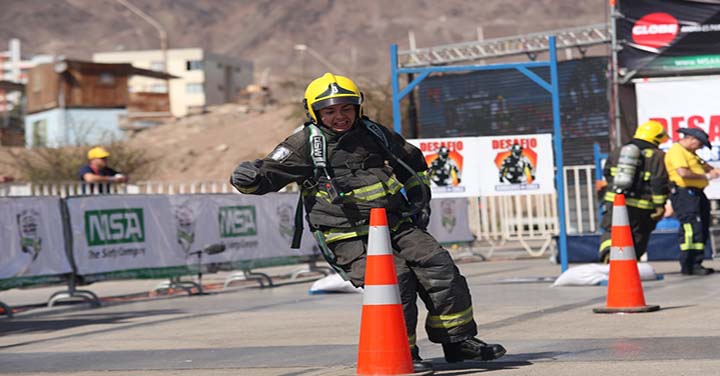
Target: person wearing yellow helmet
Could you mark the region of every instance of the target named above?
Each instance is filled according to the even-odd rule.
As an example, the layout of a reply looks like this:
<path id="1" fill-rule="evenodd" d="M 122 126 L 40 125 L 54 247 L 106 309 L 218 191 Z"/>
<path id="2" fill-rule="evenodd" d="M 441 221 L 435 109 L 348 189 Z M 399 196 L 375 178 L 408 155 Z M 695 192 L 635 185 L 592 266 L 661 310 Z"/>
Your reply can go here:
<path id="1" fill-rule="evenodd" d="M 668 175 L 664 162 L 665 153 L 658 146 L 668 140 L 668 136 L 662 124 L 653 120 L 642 123 L 638 126 L 632 140 L 628 143 L 610 153 L 604 167 L 604 176 L 608 184 L 604 196 L 603 216 L 600 227 L 604 230 L 599 248 L 599 258 L 605 263 L 609 262 L 611 238 L 613 201 L 616 194 L 621 193 L 625 194 L 628 213 L 636 254 L 638 260 L 646 253 L 650 235 L 664 214 L 669 191 L 668 180 Z"/>
<path id="2" fill-rule="evenodd" d="M 329 264 L 348 281 L 359 287 L 364 285 L 365 260 L 370 209 L 381 207 L 386 209 L 395 255 L 395 261 L 411 352 L 416 370 L 427 370 L 428 365 L 422 362 L 415 342 L 418 311 L 416 303 L 419 296 L 429 310 L 425 326 L 430 341 L 442 344 L 447 362 L 457 362 L 467 359 L 493 360 L 505 355 L 506 349 L 498 344 L 488 344 L 476 338 L 477 331 L 469 288 L 450 255 L 426 229 L 430 214 L 428 203 L 430 196 L 428 167 L 421 151 L 399 135 L 363 116 L 363 96 L 355 83 L 348 77 L 327 73 L 308 84 L 304 97 L 304 105 L 308 120 L 301 130 L 290 136 L 264 158 L 240 163 L 230 177 L 231 184 L 242 193 L 259 195 L 277 191 L 294 182 L 301 186 L 302 193 L 298 208 L 305 207 L 306 220 Z M 294 227 L 302 229 L 302 220 Z"/>
<path id="3" fill-rule="evenodd" d="M 110 154 L 105 148 L 98 146 L 90 149 L 87 153 L 88 164 L 84 165 L 79 172 L 79 179 L 84 182 L 87 183 L 91 192 L 96 190 L 95 183 L 99 183 L 97 187 L 97 192 L 102 193 L 108 192 L 108 183 L 120 183 L 127 182 L 127 177 L 121 174 L 107 165 L 107 160 Z"/>
<path id="4" fill-rule="evenodd" d="M 353 81 L 346 77 L 327 73 L 321 77 L 311 82 L 305 91 L 304 104 L 309 119 L 314 123 L 325 126 L 337 132 L 344 132 L 350 129 L 362 114 L 362 106 L 363 96 Z"/>

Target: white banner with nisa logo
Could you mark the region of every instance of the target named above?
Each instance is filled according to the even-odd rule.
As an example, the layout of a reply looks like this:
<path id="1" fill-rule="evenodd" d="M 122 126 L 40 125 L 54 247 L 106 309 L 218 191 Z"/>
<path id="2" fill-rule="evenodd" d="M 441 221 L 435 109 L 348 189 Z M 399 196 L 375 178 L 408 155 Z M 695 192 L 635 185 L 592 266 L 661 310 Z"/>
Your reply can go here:
<path id="1" fill-rule="evenodd" d="M 136 270 L 192 266 L 198 265 L 198 252 L 208 245 L 222 243 L 227 247 L 224 252 L 212 255 L 202 254 L 202 264 L 212 264 L 256 260 L 276 257 L 309 255 L 313 253 L 314 241 L 308 231 L 304 234 L 302 250 L 298 251 L 290 249 L 297 198 L 296 194 L 272 194 L 264 196 L 228 195 L 175 195 L 169 196 L 149 195 L 79 197 L 67 199 L 73 237 L 73 255 L 80 275 Z"/>
<path id="2" fill-rule="evenodd" d="M 56 275 L 70 273 L 71 268 L 66 255 L 60 201 L 59 197 L 33 197 L 31 198 L 0 198 L 0 279 Z"/>
<path id="3" fill-rule="evenodd" d="M 474 236 L 469 227 L 468 210 L 468 199 L 464 198 L 442 198 L 438 199 L 432 199 L 430 203 L 431 211 L 431 219 L 427 230 L 441 243 L 468 242 L 474 240 Z"/>

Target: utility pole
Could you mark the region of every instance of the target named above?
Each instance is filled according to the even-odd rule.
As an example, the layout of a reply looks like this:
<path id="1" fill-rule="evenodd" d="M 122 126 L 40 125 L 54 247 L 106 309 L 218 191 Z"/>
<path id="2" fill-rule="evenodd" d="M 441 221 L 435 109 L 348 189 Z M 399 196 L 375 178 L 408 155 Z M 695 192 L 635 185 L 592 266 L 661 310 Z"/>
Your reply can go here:
<path id="1" fill-rule="evenodd" d="M 167 39 L 167 33 L 160 23 L 149 15 L 138 8 L 127 0 L 117 0 L 118 4 L 119 3 L 151 25 L 158 32 L 160 41 L 160 47 L 162 55 L 163 69 L 164 72 L 168 72 L 167 62 L 168 64 L 167 55 L 168 44 Z"/>
<path id="2" fill-rule="evenodd" d="M 347 74 L 337 67 L 331 63 L 320 54 L 316 51 L 305 44 L 295 44 L 293 48 L 297 51 L 304 53 L 306 52 L 315 59 L 321 63 L 327 68 L 331 70 L 333 74 Z"/>
<path id="3" fill-rule="evenodd" d="M 619 95 L 618 57 L 617 53 L 619 49 L 617 41 L 617 30 L 616 21 L 618 14 L 616 8 L 617 4 L 617 0 L 609 0 L 610 12 L 611 47 L 611 99 L 610 103 L 612 108 L 611 111 L 611 132 L 610 149 L 614 149 L 614 147 L 618 147 L 622 144 L 621 125 L 621 119 Z"/>

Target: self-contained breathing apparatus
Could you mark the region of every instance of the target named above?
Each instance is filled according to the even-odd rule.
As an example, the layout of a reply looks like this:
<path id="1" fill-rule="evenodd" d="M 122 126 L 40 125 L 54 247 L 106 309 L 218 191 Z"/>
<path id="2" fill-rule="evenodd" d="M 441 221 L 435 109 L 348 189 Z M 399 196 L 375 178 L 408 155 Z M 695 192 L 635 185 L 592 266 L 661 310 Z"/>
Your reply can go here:
<path id="1" fill-rule="evenodd" d="M 638 169 L 642 161 L 640 148 L 634 144 L 630 143 L 625 145 L 621 148 L 616 168 L 617 168 L 613 181 L 612 189 L 614 193 L 625 193 L 629 190 L 631 190 L 638 177 L 637 175 Z"/>

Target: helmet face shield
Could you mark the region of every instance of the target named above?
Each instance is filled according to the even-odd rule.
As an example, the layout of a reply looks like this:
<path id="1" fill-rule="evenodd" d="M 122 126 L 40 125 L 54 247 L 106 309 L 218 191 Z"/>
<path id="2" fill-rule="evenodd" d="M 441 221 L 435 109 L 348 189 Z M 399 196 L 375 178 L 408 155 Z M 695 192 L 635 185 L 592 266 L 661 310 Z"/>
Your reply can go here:
<path id="1" fill-rule="evenodd" d="M 310 83 L 306 89 L 304 98 L 305 108 L 309 119 L 319 125 L 319 120 L 317 116 L 317 111 L 336 104 L 350 104 L 358 106 L 357 117 L 362 116 L 362 95 L 354 82 L 347 77 L 326 73 L 321 77 L 314 80 Z"/>
<path id="2" fill-rule="evenodd" d="M 350 104 L 359 106 L 361 104 L 359 98 L 355 97 L 346 96 L 344 97 L 334 97 L 315 102 L 312 106 L 314 112 L 316 113 L 322 109 L 333 105 L 340 104 Z"/>

